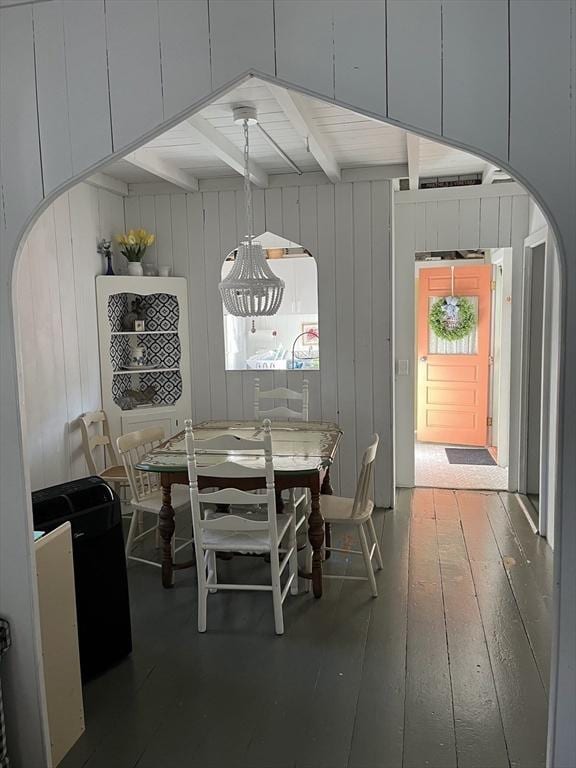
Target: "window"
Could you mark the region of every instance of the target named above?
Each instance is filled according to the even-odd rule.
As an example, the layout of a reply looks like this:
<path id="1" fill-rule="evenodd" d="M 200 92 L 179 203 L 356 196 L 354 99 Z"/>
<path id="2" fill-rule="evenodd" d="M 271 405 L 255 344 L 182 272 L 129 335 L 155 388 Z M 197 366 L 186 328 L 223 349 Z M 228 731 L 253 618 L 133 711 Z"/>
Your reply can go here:
<path id="1" fill-rule="evenodd" d="M 301 370 L 319 369 L 318 303 L 317 268 L 314 257 L 303 247 L 275 234 L 267 232 L 257 238 L 266 252 L 273 272 L 284 280 L 285 288 L 282 303 L 277 314 L 270 317 L 242 318 L 232 316 L 224 309 L 224 323 L 226 362 L 226 370 Z M 222 277 L 226 276 L 232 267 L 235 256 L 234 251 L 227 256 L 222 268 Z"/>

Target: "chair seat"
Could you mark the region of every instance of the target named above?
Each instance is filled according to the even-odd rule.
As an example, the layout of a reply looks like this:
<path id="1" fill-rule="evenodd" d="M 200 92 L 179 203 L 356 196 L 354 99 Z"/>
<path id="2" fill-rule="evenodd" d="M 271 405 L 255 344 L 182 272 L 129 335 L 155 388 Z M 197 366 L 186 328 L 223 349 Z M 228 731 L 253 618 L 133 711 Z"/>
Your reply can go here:
<path id="1" fill-rule="evenodd" d="M 267 552 L 271 550 L 269 530 L 245 531 L 233 531 L 203 530 L 203 548 L 212 550 L 237 552 L 242 553 Z M 278 540 L 279 542 L 286 533 L 290 524 L 290 514 L 278 514 L 277 518 Z M 251 513 L 240 513 L 232 512 L 231 516 L 258 521 L 268 520 L 266 514 L 257 512 Z M 206 520 L 229 516 L 215 511 L 206 511 Z"/>
<path id="2" fill-rule="evenodd" d="M 159 490 L 138 500 L 133 498 L 130 502 L 132 506 L 142 510 L 154 513 L 159 513 L 163 504 L 162 499 L 162 491 Z M 190 508 L 190 498 L 187 486 L 172 485 L 171 492 L 172 507 L 176 511 L 182 508 Z"/>
<path id="3" fill-rule="evenodd" d="M 373 502 L 369 501 L 365 509 L 352 517 L 354 499 L 332 495 L 325 494 L 320 496 L 320 510 L 325 522 L 333 524 L 343 523 L 356 524 L 361 524 L 369 518 L 373 509 Z"/>
<path id="4" fill-rule="evenodd" d="M 100 477 L 105 480 L 111 482 L 122 482 L 128 485 L 128 480 L 125 468 L 121 465 L 116 465 L 107 468 L 100 473 Z"/>

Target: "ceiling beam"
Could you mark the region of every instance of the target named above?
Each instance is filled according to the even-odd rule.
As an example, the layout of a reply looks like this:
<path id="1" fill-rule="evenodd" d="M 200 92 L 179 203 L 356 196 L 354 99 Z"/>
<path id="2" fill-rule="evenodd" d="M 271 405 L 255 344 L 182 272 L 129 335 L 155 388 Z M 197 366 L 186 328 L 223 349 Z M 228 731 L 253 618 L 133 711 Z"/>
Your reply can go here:
<path id="1" fill-rule="evenodd" d="M 126 183 L 116 178 L 103 173 L 96 173 L 85 179 L 86 183 L 92 186 L 100 188 L 121 196 L 128 196 L 129 192 L 129 185 Z"/>
<path id="2" fill-rule="evenodd" d="M 495 165 L 488 163 L 485 167 L 482 174 L 482 184 L 491 184 L 495 178 L 499 170 Z"/>
<path id="3" fill-rule="evenodd" d="M 419 190 L 419 176 L 420 154 L 420 137 L 406 131 L 406 142 L 409 184 L 409 190 Z"/>
<path id="4" fill-rule="evenodd" d="M 179 168 L 174 164 L 161 158 L 151 149 L 140 149 L 125 156 L 122 159 L 160 178 L 188 191 L 197 191 L 199 187 L 198 179 L 187 172 Z"/>
<path id="5" fill-rule="evenodd" d="M 244 159 L 243 152 L 204 118 L 199 115 L 194 115 L 185 121 L 193 130 L 210 151 L 217 156 L 239 174 L 244 176 Z M 267 187 L 269 183 L 268 175 L 255 161 L 249 160 L 249 167 L 250 180 L 257 186 L 263 188 Z"/>
<path id="6" fill-rule="evenodd" d="M 268 87 L 278 102 L 293 127 L 303 140 L 308 150 L 331 181 L 335 183 L 341 181 L 341 169 L 325 139 L 313 123 L 308 106 L 304 98 L 299 94 L 287 90 L 279 86 L 268 83 Z"/>

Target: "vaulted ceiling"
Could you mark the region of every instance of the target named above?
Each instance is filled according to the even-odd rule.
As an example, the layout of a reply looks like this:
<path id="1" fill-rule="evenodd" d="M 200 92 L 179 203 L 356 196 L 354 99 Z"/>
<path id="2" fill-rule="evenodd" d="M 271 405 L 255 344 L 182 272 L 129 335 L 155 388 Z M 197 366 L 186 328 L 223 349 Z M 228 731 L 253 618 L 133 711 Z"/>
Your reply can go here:
<path id="1" fill-rule="evenodd" d="M 388 166 L 392 177 L 410 179 L 410 188 L 416 188 L 421 177 L 483 173 L 487 182 L 496 171 L 480 158 L 438 143 L 406 133 L 403 129 L 371 119 L 344 108 L 295 93 L 257 79 L 252 78 L 205 107 L 201 112 L 169 130 L 123 160 L 110 164 L 105 173 L 127 183 L 135 185 L 166 181 L 181 189 L 197 189 L 199 180 L 233 176 L 242 172 L 243 129 L 233 121 L 232 108 L 238 105 L 251 105 L 257 109 L 259 124 L 302 173 L 322 171 L 333 181 L 337 181 L 344 169 L 380 166 Z M 257 126 L 250 130 L 250 153 L 253 163 L 251 170 L 252 180 L 257 186 L 268 186 L 270 175 L 296 172 Z"/>

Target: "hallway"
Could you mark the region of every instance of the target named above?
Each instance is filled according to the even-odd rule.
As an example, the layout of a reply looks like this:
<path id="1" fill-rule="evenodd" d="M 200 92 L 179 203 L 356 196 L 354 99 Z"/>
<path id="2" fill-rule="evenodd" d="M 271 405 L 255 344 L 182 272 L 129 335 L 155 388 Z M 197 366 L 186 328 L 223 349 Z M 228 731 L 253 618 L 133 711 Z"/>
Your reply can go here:
<path id="1" fill-rule="evenodd" d="M 433 443 L 416 442 L 414 447 L 415 453 L 415 483 L 417 487 L 477 490 L 506 490 L 508 486 L 508 469 L 497 465 L 460 464 L 450 463 L 447 457 L 445 445 Z"/>
<path id="2" fill-rule="evenodd" d="M 286 601 L 286 635 L 274 638 L 270 601 L 248 593 L 244 598 L 214 595 L 206 635 L 196 633 L 195 582 L 192 570 L 184 573 L 171 591 L 161 590 L 157 570 L 137 565 L 129 568 L 135 648 L 132 657 L 85 689 L 87 731 L 62 764 L 62 768 L 184 768 L 417 768 L 543 768 L 545 763 L 552 571 L 552 554 L 546 542 L 533 534 L 515 497 L 506 493 L 420 489 L 400 492 L 396 509 L 374 515 L 381 537 L 384 568 L 377 576 L 380 598 L 371 599 L 363 582 L 328 581 L 320 602 L 305 594 Z M 222 564 L 222 570 L 245 576 L 263 566 L 257 558 L 243 557 Z M 330 570 L 356 572 L 345 556 L 337 555 L 328 563 Z"/>

